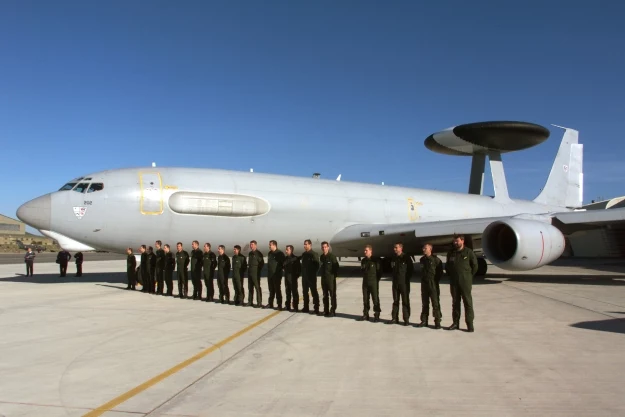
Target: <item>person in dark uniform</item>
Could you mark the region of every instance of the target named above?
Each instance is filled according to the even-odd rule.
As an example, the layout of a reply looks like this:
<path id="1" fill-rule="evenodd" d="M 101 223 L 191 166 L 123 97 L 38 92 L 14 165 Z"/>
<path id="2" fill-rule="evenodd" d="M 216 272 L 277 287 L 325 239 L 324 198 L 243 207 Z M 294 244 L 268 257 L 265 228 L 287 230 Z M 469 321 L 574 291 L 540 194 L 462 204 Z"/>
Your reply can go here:
<path id="1" fill-rule="evenodd" d="M 203 264 L 203 273 L 204 283 L 206 288 L 207 296 L 206 301 L 208 302 L 214 300 L 214 275 L 215 269 L 217 265 L 217 258 L 214 252 L 211 251 L 211 243 L 204 243 Z"/>
<path id="2" fill-rule="evenodd" d="M 156 255 L 154 254 L 153 247 L 149 245 L 148 249 L 149 271 L 149 275 L 150 279 L 149 284 L 149 293 L 154 294 L 156 290 L 155 289 L 156 267 Z"/>
<path id="3" fill-rule="evenodd" d="M 422 302 L 421 323 L 417 326 L 422 327 L 428 326 L 429 309 L 430 299 L 432 306 L 433 314 L 435 321 L 435 328 L 440 329 L 441 316 L 439 300 L 438 287 L 441 278 L 443 274 L 443 268 L 442 261 L 436 255 L 432 254 L 432 244 L 427 244 L 423 246 L 424 256 L 420 258 L 420 263 L 422 268 L 421 281 L 421 296 Z"/>
<path id="4" fill-rule="evenodd" d="M 202 285 L 201 281 L 202 275 L 203 253 L 199 248 L 199 243 L 196 239 L 192 243 L 192 250 L 190 256 L 191 272 L 193 287 L 193 300 L 202 300 Z"/>
<path id="5" fill-rule="evenodd" d="M 269 296 L 268 303 L 264 308 L 274 308 L 274 299 L 277 299 L 277 304 L 278 310 L 282 310 L 282 296 L 281 285 L 285 256 L 283 252 L 277 248 L 277 243 L 274 239 L 269 242 L 268 265 L 268 270 L 267 277 L 269 289 Z"/>
<path id="6" fill-rule="evenodd" d="M 126 288 L 128 290 L 135 290 L 136 280 L 136 258 L 133 254 L 132 248 L 127 248 L 126 253 L 127 251 L 127 276 L 128 284 Z"/>
<path id="7" fill-rule="evenodd" d="M 231 266 L 230 259 L 225 253 L 225 245 L 218 245 L 217 270 L 217 275 L 219 295 L 219 301 L 223 304 L 230 304 L 230 295 L 228 283 L 228 277 L 230 272 Z"/>
<path id="8" fill-rule="evenodd" d="M 404 326 L 409 324 L 410 310 L 410 300 L 409 296 L 410 290 L 410 280 L 414 271 L 414 267 L 411 258 L 403 252 L 403 243 L 396 243 L 394 246 L 395 255 L 392 260 L 392 289 L 393 299 L 392 318 L 391 323 L 395 324 L 399 322 L 399 303 L 401 298 L 403 322 Z"/>
<path id="9" fill-rule="evenodd" d="M 471 291 L 472 289 L 472 280 L 478 269 L 477 259 L 473 251 L 464 245 L 464 235 L 455 235 L 453 242 L 454 248 L 447 255 L 446 271 L 450 278 L 450 290 L 452 297 L 452 315 L 453 323 L 447 330 L 458 330 L 461 313 L 461 309 L 460 302 L 463 301 L 465 312 L 465 321 L 469 332 L 474 332 L 474 315 Z"/>
<path id="10" fill-rule="evenodd" d="M 329 243 L 325 241 L 321 243 L 322 253 L 320 257 L 320 271 L 322 287 L 324 310 L 324 316 L 328 317 L 335 316 L 335 312 L 337 307 L 336 288 L 336 278 L 338 275 L 339 264 L 335 255 L 329 251 Z M 331 309 L 329 303 L 331 300 Z"/>
<path id="11" fill-rule="evenodd" d="M 81 277 L 82 276 L 82 272 L 83 256 L 82 252 L 78 252 L 74 255 L 77 272 L 75 276 L 77 277 Z"/>
<path id="12" fill-rule="evenodd" d="M 71 254 L 67 251 L 65 250 L 61 250 L 57 255 L 56 263 L 58 263 L 60 268 L 60 277 L 65 277 L 66 275 L 68 263 L 71 258 Z"/>
<path id="13" fill-rule="evenodd" d="M 167 289 L 165 296 L 173 296 L 173 273 L 175 269 L 176 264 L 176 260 L 173 254 L 170 249 L 170 245 L 166 244 L 164 246 L 164 279 Z"/>
<path id="14" fill-rule="evenodd" d="M 379 259 L 373 257 L 372 245 L 366 245 L 364 251 L 365 256 L 361 262 L 361 269 L 363 276 L 362 286 L 363 302 L 363 315 L 361 320 L 369 320 L 370 298 L 373 300 L 374 322 L 378 322 L 381 311 L 379 299 L 379 281 L 381 278 L 381 263 Z"/>
<path id="15" fill-rule="evenodd" d="M 244 275 L 247 268 L 247 261 L 245 256 L 240 253 L 241 249 L 240 245 L 234 245 L 234 254 L 231 261 L 232 267 L 232 280 L 235 294 L 234 295 L 234 305 L 245 305 L 243 292 L 242 291 L 242 284 Z"/>
<path id="16" fill-rule="evenodd" d="M 176 264 L 178 283 L 179 297 L 182 299 L 188 297 L 188 272 L 187 268 L 190 260 L 189 255 L 187 251 L 183 250 L 183 246 L 181 242 L 177 242 Z"/>
<path id="17" fill-rule="evenodd" d="M 162 248 L 162 241 L 158 239 L 155 243 L 156 250 L 155 254 L 156 258 L 155 274 L 156 286 L 157 286 L 156 293 L 160 295 L 164 295 L 164 281 L 165 259 L 165 252 Z"/>
<path id="18" fill-rule="evenodd" d="M 292 245 L 286 245 L 286 256 L 284 264 L 284 269 L 286 300 L 285 307 L 288 311 L 292 310 L 296 312 L 298 311 L 299 296 L 298 287 L 298 279 L 301 273 L 301 264 L 299 258 L 293 254 L 294 248 Z"/>
<path id="19" fill-rule="evenodd" d="M 28 247 L 27 251 L 24 258 L 26 266 L 26 272 L 27 272 L 26 276 L 33 276 L 33 269 L 34 259 L 36 256 L 31 247 Z"/>
<path id="20" fill-rule="evenodd" d="M 249 293 L 248 298 L 248 305 L 253 306 L 254 291 L 256 291 L 256 303 L 255 307 L 258 308 L 262 306 L 262 292 L 260 282 L 262 269 L 264 265 L 264 258 L 262 253 L 257 250 L 257 242 L 253 239 L 250 243 L 250 251 L 248 255 L 248 289 Z"/>
<path id="21" fill-rule="evenodd" d="M 319 314 L 319 303 L 320 305 L 319 295 L 317 287 L 317 275 L 320 265 L 320 259 L 318 253 L 312 249 L 312 243 L 310 239 L 306 239 L 304 242 L 304 252 L 301 256 L 302 276 L 302 282 L 303 302 L 304 306 L 302 312 L 309 313 L 309 290 L 313 300 L 314 310 L 314 314 Z"/>
<path id="22" fill-rule="evenodd" d="M 149 282 L 149 263 L 147 250 L 146 245 L 141 245 L 139 249 L 140 253 L 140 263 L 139 270 L 141 278 L 142 289 L 141 292 L 147 293 L 149 290 L 148 284 Z"/>

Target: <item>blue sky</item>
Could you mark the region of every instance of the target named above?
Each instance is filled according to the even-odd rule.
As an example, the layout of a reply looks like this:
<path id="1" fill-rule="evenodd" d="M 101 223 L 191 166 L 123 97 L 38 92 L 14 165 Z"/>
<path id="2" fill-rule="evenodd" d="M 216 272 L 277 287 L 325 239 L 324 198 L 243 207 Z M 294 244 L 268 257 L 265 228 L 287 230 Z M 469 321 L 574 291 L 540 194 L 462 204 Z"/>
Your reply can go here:
<path id="1" fill-rule="evenodd" d="M 562 134 L 549 123 L 578 128 L 585 153 L 585 200 L 625 195 L 622 133 L 625 129 L 625 27 L 622 23 L 625 3 L 576 1 L 477 2 L 373 1 L 162 1 L 56 2 L 4 0 L 0 5 L 0 138 L 2 152 L 0 213 L 14 217 L 20 203 L 58 188 L 70 178 L 101 169 L 148 165 L 155 160 L 159 166 L 209 167 L 306 176 L 316 172 L 346 180 L 467 192 L 470 159 L 433 154 L 422 145 L 427 135 L 457 124 L 489 120 L 522 120 L 551 127 L 551 139 L 532 150 L 503 156 L 512 197 L 534 199 L 546 179 Z M 492 184 L 486 179 L 487 192 L 492 194 Z"/>

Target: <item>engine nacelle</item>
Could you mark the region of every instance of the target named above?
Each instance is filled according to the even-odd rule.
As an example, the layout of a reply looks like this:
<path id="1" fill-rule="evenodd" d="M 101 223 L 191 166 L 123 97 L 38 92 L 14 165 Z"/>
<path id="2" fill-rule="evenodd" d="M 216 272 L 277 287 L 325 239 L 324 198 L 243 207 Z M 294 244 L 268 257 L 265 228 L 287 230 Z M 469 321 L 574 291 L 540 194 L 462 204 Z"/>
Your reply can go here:
<path id="1" fill-rule="evenodd" d="M 534 220 L 520 219 L 507 219 L 496 221 L 487 226 L 482 235 L 482 248 L 488 260 L 501 269 L 521 271 L 534 269 L 552 262 L 561 256 L 565 248 L 565 240 L 563 234 L 555 227 L 549 224 Z"/>

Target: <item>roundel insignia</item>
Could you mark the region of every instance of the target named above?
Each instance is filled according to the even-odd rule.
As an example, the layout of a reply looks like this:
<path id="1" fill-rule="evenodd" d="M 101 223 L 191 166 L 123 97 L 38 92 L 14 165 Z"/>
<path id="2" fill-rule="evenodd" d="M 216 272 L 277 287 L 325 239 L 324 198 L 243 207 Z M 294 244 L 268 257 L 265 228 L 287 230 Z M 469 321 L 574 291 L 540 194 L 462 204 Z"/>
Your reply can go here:
<path id="1" fill-rule="evenodd" d="M 567 165 L 563 165 L 563 168 L 564 172 L 568 172 L 569 167 Z"/>

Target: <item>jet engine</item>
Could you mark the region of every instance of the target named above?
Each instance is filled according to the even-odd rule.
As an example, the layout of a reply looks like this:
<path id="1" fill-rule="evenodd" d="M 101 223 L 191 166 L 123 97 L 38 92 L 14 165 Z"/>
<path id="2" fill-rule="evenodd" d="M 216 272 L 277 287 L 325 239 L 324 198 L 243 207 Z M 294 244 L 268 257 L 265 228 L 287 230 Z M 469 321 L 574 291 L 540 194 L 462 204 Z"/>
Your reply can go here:
<path id="1" fill-rule="evenodd" d="M 550 224 L 534 220 L 520 219 L 506 219 L 500 221 L 496 221 L 488 225 L 482 235 L 482 248 L 488 260 L 493 264 L 503 269 L 520 271 L 534 269 L 552 262 L 561 256 L 565 248 L 565 240 L 563 234 L 555 227 Z"/>

